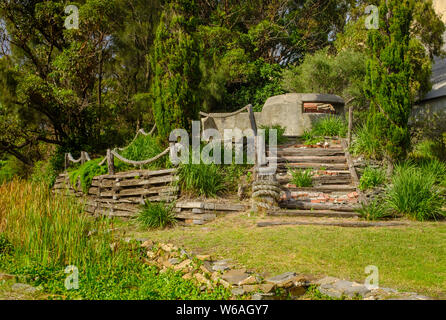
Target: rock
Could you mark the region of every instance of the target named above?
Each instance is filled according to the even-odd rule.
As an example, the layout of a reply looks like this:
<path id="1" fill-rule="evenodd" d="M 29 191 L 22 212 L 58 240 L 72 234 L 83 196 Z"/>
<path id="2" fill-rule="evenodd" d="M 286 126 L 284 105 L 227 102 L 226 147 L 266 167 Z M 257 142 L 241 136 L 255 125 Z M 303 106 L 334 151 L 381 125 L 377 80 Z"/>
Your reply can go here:
<path id="1" fill-rule="evenodd" d="M 217 281 L 227 289 L 231 287 L 230 283 L 229 283 L 226 281 L 222 279 L 220 279 Z"/>
<path id="2" fill-rule="evenodd" d="M 179 249 L 170 244 L 160 244 L 160 248 L 164 251 L 167 252 L 171 252 L 176 250 Z"/>
<path id="3" fill-rule="evenodd" d="M 34 293 L 38 291 L 38 289 L 27 284 L 20 283 L 16 283 L 12 285 L 11 289 L 14 291 L 19 291 L 29 293 Z"/>
<path id="4" fill-rule="evenodd" d="M 176 258 L 171 258 L 167 261 L 172 265 L 178 265 L 181 261 L 180 259 Z"/>
<path id="5" fill-rule="evenodd" d="M 319 280 L 315 281 L 315 284 L 319 285 L 332 284 L 340 279 L 332 277 L 325 277 Z"/>
<path id="6" fill-rule="evenodd" d="M 199 282 L 203 284 L 207 284 L 205 285 L 210 286 L 211 283 L 210 282 L 205 276 L 200 273 L 196 273 L 195 275 L 194 273 L 194 278 Z"/>
<path id="7" fill-rule="evenodd" d="M 182 278 L 186 280 L 190 280 L 194 277 L 193 276 L 191 273 L 187 273 L 183 275 Z"/>
<path id="8" fill-rule="evenodd" d="M 359 295 L 363 297 L 368 293 L 371 291 L 364 286 L 364 285 L 343 280 L 339 280 L 333 284 L 333 288 L 341 293 L 341 295 L 343 294 L 351 298 L 355 297 L 355 296 Z"/>
<path id="9" fill-rule="evenodd" d="M 148 241 L 148 238 L 135 238 L 136 243 L 137 242 L 140 242 L 142 244 Z"/>
<path id="10" fill-rule="evenodd" d="M 294 282 L 296 279 L 296 273 L 292 272 L 289 272 L 264 280 L 268 283 L 274 284 L 278 287 L 288 288 L 289 287 L 293 286 Z"/>
<path id="11" fill-rule="evenodd" d="M 260 286 L 259 284 L 259 289 L 264 293 L 269 293 L 273 292 L 276 287 L 274 284 L 261 284 Z"/>
<path id="12" fill-rule="evenodd" d="M 183 261 L 182 262 L 175 266 L 174 265 L 174 270 L 177 271 L 183 270 L 183 271 L 187 268 L 192 264 L 192 260 L 188 259 L 187 259 Z"/>
<path id="13" fill-rule="evenodd" d="M 0 273 L 0 281 L 7 280 L 11 280 L 15 278 L 15 276 L 10 274 Z"/>
<path id="14" fill-rule="evenodd" d="M 153 249 L 151 248 L 155 245 L 154 244 L 152 240 L 148 240 L 144 241 L 141 245 L 141 247 L 148 249 Z"/>
<path id="15" fill-rule="evenodd" d="M 275 296 L 274 293 L 257 293 L 252 296 L 251 300 L 274 300 Z"/>
<path id="16" fill-rule="evenodd" d="M 242 287 L 245 292 L 248 293 L 252 293 L 259 290 L 259 285 L 243 285 Z"/>
<path id="17" fill-rule="evenodd" d="M 217 271 L 224 271 L 229 269 L 229 266 L 225 265 L 213 265 L 212 268 L 212 270 Z"/>
<path id="18" fill-rule="evenodd" d="M 320 286 L 319 285 L 318 289 L 320 292 L 321 293 L 332 298 L 340 298 L 342 297 L 342 293 L 338 291 L 337 291 L 329 284 L 324 284 Z"/>
<path id="19" fill-rule="evenodd" d="M 209 255 L 196 255 L 196 258 L 199 260 L 203 261 L 208 260 L 206 261 L 211 261 L 211 256 Z"/>
<path id="20" fill-rule="evenodd" d="M 244 295 L 246 293 L 244 289 L 242 288 L 237 287 L 237 288 L 232 289 L 231 292 L 233 295 L 238 296 Z"/>
<path id="21" fill-rule="evenodd" d="M 150 259 L 155 259 L 157 255 L 156 254 L 155 252 L 151 251 L 147 251 L 147 257 Z"/>
<path id="22" fill-rule="evenodd" d="M 200 268 L 201 271 L 206 274 L 211 274 L 212 272 L 212 271 L 208 269 L 205 265 L 201 265 Z"/>
<path id="23" fill-rule="evenodd" d="M 301 296 L 305 294 L 307 290 L 306 287 L 302 286 L 294 286 L 289 289 L 288 290 L 289 294 L 294 298 Z"/>
<path id="24" fill-rule="evenodd" d="M 170 262 L 169 260 L 164 260 L 163 258 L 162 263 L 162 265 L 167 268 L 171 268 L 173 266 Z"/>
<path id="25" fill-rule="evenodd" d="M 257 280 L 256 277 L 252 276 L 250 276 L 245 279 L 239 282 L 238 285 L 241 286 L 246 285 L 250 285 L 257 284 Z"/>
<path id="26" fill-rule="evenodd" d="M 249 274 L 246 273 L 245 269 L 242 269 L 238 270 L 231 270 L 222 275 L 222 279 L 223 279 L 233 285 L 237 285 L 245 280 L 249 277 Z"/>

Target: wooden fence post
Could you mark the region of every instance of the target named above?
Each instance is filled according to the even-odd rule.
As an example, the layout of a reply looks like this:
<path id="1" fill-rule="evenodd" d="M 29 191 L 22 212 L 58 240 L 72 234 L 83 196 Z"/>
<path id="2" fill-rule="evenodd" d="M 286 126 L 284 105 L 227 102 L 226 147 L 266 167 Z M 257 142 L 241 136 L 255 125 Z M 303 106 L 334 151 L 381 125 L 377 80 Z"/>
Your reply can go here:
<path id="1" fill-rule="evenodd" d="M 65 153 L 65 157 L 64 162 L 65 171 L 67 171 L 69 165 L 68 154 L 69 153 Z"/>
<path id="2" fill-rule="evenodd" d="M 353 114 L 353 108 L 352 104 L 349 108 L 349 115 L 348 132 L 348 147 L 351 147 L 352 137 L 352 132 Z"/>
<path id="3" fill-rule="evenodd" d="M 115 174 L 114 161 L 114 157 L 110 149 L 107 149 L 107 159 L 108 171 L 109 175 L 113 175 Z"/>
<path id="4" fill-rule="evenodd" d="M 254 135 L 254 139 L 255 149 L 254 147 L 255 154 L 254 161 L 255 161 L 254 165 L 254 169 L 253 176 L 254 180 L 257 180 L 258 173 L 259 169 L 258 148 L 259 139 L 258 138 L 258 130 L 253 109 L 251 104 L 247 106 L 248 113 L 250 121 L 251 128 L 253 131 Z"/>
<path id="5" fill-rule="evenodd" d="M 86 155 L 84 151 L 81 151 L 81 165 L 83 165 L 86 161 Z"/>

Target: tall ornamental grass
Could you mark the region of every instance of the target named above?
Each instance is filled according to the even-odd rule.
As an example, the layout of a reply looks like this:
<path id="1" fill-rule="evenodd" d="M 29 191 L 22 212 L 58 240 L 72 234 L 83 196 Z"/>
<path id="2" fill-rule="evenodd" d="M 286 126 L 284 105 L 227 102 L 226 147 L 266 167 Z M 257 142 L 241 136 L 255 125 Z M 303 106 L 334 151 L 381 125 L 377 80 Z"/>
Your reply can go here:
<path id="1" fill-rule="evenodd" d="M 446 202 L 442 190 L 437 184 L 438 178 L 437 173 L 418 167 L 411 163 L 405 163 L 396 167 L 394 174 L 392 178 L 392 182 L 387 192 L 386 201 L 390 208 L 399 214 L 402 214 L 419 221 L 431 220 L 435 220 L 446 216 L 445 209 Z"/>

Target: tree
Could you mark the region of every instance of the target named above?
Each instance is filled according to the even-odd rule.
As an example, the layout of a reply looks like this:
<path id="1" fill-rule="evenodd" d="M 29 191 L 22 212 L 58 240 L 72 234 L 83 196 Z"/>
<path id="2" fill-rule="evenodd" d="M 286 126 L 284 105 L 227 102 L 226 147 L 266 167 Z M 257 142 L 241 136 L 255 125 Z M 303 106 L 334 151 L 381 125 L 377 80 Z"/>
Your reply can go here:
<path id="1" fill-rule="evenodd" d="M 371 113 L 368 121 L 375 127 L 374 133 L 384 146 L 384 151 L 390 173 L 393 169 L 393 163 L 404 158 L 410 145 L 410 137 L 408 123 L 414 100 L 414 93 L 410 87 L 410 82 L 414 72 L 410 54 L 411 45 L 410 40 L 410 27 L 413 21 L 414 2 L 410 0 L 385 0 L 380 7 L 380 17 L 379 30 L 370 31 L 368 39 L 368 46 L 370 50 L 370 58 L 367 63 L 367 70 L 365 86 L 366 93 L 371 102 Z"/>
<path id="2" fill-rule="evenodd" d="M 159 137 L 163 142 L 167 142 L 171 131 L 175 129 L 191 129 L 191 120 L 197 120 L 200 107 L 198 96 L 198 89 L 200 84 L 201 76 L 199 65 L 199 47 L 192 34 L 195 29 L 195 22 L 189 11 L 179 4 L 172 4 L 164 11 L 157 29 L 154 44 L 154 51 L 152 61 L 152 67 L 154 74 L 152 87 L 153 109 L 157 130 Z"/>

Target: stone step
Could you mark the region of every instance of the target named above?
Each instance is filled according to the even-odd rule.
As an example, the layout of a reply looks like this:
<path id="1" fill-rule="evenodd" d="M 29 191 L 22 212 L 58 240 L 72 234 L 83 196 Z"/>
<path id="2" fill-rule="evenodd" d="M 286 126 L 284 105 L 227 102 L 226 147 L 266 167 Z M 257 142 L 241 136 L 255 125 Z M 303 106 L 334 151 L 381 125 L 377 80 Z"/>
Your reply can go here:
<path id="1" fill-rule="evenodd" d="M 267 215 L 274 216 L 278 216 L 301 217 L 335 217 L 346 218 L 359 217 L 359 214 L 354 212 L 349 212 L 329 210 L 281 210 L 279 211 L 269 211 Z"/>
<path id="2" fill-rule="evenodd" d="M 346 185 L 351 184 L 352 180 L 350 175 L 338 176 L 327 176 L 323 175 L 325 176 L 313 177 L 313 185 L 318 186 L 316 185 L 337 184 Z M 284 185 L 292 182 L 292 176 L 288 175 L 285 176 L 281 176 L 277 177 L 277 181 L 281 184 Z"/>
<path id="3" fill-rule="evenodd" d="M 277 155 L 281 157 L 286 156 L 344 156 L 345 154 L 343 149 L 341 148 L 325 148 L 327 149 L 321 148 L 278 148 L 280 149 L 275 149 Z"/>
<path id="4" fill-rule="evenodd" d="M 347 163 L 345 156 L 280 156 L 278 157 L 267 157 L 268 162 L 269 161 L 277 161 L 277 163 L 332 163 Z"/>
<path id="5" fill-rule="evenodd" d="M 284 189 L 285 188 L 291 192 L 294 191 L 300 191 L 319 192 L 323 193 L 340 192 L 355 192 L 357 188 L 351 185 L 329 184 L 327 185 L 308 187 L 290 187 L 284 186 Z"/>
<path id="6" fill-rule="evenodd" d="M 342 212 L 354 212 L 359 209 L 361 209 L 359 205 L 348 204 L 344 205 L 345 204 L 323 203 L 314 203 L 306 201 L 288 201 L 280 203 L 280 207 L 286 209 L 312 210 L 326 210 Z"/>

